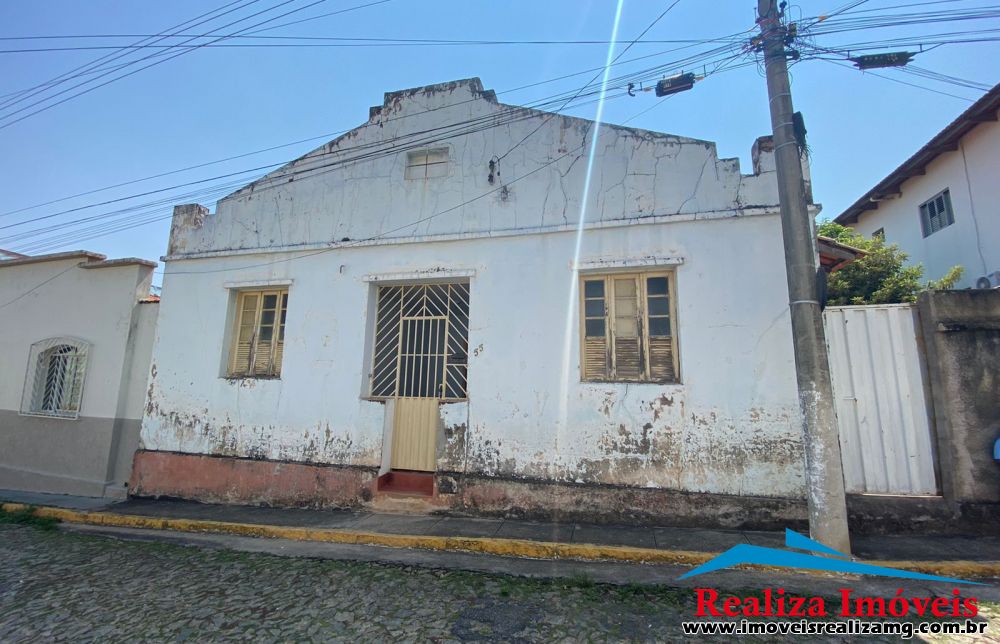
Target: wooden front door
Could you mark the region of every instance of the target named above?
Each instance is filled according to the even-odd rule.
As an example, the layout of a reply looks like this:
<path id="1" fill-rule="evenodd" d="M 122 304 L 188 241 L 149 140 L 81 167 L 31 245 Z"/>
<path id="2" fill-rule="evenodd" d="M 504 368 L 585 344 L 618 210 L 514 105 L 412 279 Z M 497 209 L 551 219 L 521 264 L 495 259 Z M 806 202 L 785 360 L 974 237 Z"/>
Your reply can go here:
<path id="1" fill-rule="evenodd" d="M 439 418 L 438 404 L 443 393 L 447 359 L 447 316 L 420 315 L 402 318 L 398 359 L 398 385 L 393 423 L 391 469 L 423 471 L 434 471 L 436 463 L 436 448 Z"/>
<path id="2" fill-rule="evenodd" d="M 371 391 L 373 396 L 385 400 L 394 400 L 389 465 L 391 469 L 423 471 L 435 471 L 439 423 L 439 404 L 464 400 L 467 396 L 467 377 L 469 318 L 469 282 L 452 283 L 389 285 L 379 287 L 375 336 L 372 349 Z"/>

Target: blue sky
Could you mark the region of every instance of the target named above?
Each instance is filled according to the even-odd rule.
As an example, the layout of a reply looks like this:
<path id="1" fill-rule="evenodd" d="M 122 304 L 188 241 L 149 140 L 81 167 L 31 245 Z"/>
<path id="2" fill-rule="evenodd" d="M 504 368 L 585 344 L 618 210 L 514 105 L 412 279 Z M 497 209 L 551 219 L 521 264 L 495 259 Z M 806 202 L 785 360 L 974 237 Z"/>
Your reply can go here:
<path id="1" fill-rule="evenodd" d="M 578 88 L 592 73 L 513 92 L 507 90 L 600 66 L 608 55 L 604 44 L 487 46 L 202 48 L 138 73 L 0 129 L 0 227 L 121 197 L 290 160 L 320 144 L 322 139 L 11 214 L 15 210 L 81 192 L 357 126 L 366 120 L 369 106 L 381 104 L 383 92 L 478 75 L 505 103 L 524 104 Z M 824 216 L 833 217 L 907 157 L 981 95 L 980 91 L 901 74 L 900 70 L 879 70 L 885 76 L 955 95 L 949 96 L 811 59 L 792 66 L 794 106 L 804 113 L 809 133 L 815 199 L 824 205 Z M 496 40 L 608 40 L 615 11 L 615 2 L 394 0 L 362 9 L 269 31 L 267 35 Z M 750 172 L 749 150 L 756 137 L 770 132 L 765 83 L 756 65 L 708 76 L 690 91 L 655 106 L 652 92 L 610 100 L 605 107 L 605 120 L 635 126 L 715 141 L 721 157 L 740 157 L 744 172 Z M 51 0 L 44 2 L 7 2 L 0 5 L 0 37 L 53 35 L 152 34 L 220 6 L 225 1 Z M 644 36 L 644 40 L 709 39 L 752 29 L 756 1 L 680 2 Z M 103 50 L 0 54 L 0 95 L 34 86 L 110 52 Z M 990 85 L 999 81 L 1000 42 L 946 45 L 919 55 L 914 65 Z M 116 256 L 160 257 L 166 248 L 169 218 L 144 226 L 84 241 L 70 240 L 48 251 L 85 248 Z M 814 42 L 823 46 L 924 34 L 1000 28 L 995 19 L 850 32 L 819 37 Z M 213 181 L 0 230 L 0 247 L 25 249 L 28 241 L 3 241 L 10 235 L 151 201 L 187 202 L 183 194 L 220 183 Z M 643 31 L 669 4 L 625 0 L 619 35 L 623 45 Z M 55 40 L 2 40 L 0 49 L 127 44 L 140 38 Z M 285 22 L 362 4 L 367 0 L 328 0 L 279 20 Z M 844 6 L 847 0 L 793 4 L 792 16 L 816 16 Z M 948 1 L 912 8 L 907 11 L 946 11 L 989 6 L 981 1 Z M 671 62 L 699 47 L 622 65 L 622 73 Z M 871 0 L 858 7 L 875 15 L 905 11 L 890 8 L 907 0 Z M 623 59 L 662 52 L 679 44 L 637 43 Z M 311 0 L 291 0 L 282 8 L 219 32 L 224 33 L 308 4 Z M 260 0 L 230 20 L 276 5 L 280 0 Z M 593 117 L 595 104 L 567 110 L 578 116 Z M 169 205 L 151 206 L 146 216 L 169 214 Z M 228 20 L 222 19 L 188 32 L 201 33 Z"/>

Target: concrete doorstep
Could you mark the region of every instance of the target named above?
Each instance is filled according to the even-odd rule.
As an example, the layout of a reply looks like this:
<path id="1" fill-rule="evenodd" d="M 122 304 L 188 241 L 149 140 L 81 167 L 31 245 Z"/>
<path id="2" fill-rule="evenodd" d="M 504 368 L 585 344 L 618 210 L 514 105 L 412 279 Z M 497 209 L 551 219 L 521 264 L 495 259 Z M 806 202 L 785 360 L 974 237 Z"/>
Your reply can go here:
<path id="1" fill-rule="evenodd" d="M 205 504 L 173 500 L 134 499 L 118 502 L 0 490 L 3 510 L 11 512 L 31 507 L 37 516 L 55 518 L 68 524 L 94 526 L 98 529 L 154 530 L 276 539 L 297 542 L 421 550 L 445 553 L 556 561 L 643 563 L 676 566 L 698 566 L 738 543 L 780 548 L 784 545 L 784 534 L 777 532 L 545 523 L 512 520 L 384 514 L 350 511 L 289 509 Z M 869 563 L 947 577 L 982 579 L 1000 577 L 1000 537 L 900 536 L 857 537 L 853 544 L 853 555 Z"/>

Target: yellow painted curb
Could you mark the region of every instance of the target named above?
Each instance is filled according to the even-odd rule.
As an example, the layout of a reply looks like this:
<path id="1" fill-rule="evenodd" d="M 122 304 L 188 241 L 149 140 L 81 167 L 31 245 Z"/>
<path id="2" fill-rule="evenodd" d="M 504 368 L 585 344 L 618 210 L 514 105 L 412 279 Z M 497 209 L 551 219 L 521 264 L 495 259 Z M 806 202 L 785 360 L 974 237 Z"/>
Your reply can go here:
<path id="1" fill-rule="evenodd" d="M 695 566 L 707 562 L 719 554 L 691 551 L 576 543 L 563 543 L 501 538 L 415 535 L 376 533 L 329 528 L 312 528 L 240 523 L 194 519 L 151 517 L 100 512 L 87 512 L 45 506 L 33 508 L 33 516 L 53 518 L 69 523 L 116 527 L 214 533 L 304 541 L 467 552 L 538 559 L 596 560 L 686 565 Z M 1000 562 L 942 561 L 868 561 L 872 564 L 949 577 L 1000 577 Z M 23 511 L 33 506 L 17 503 L 1 503 L 0 508 L 7 512 Z M 820 571 L 800 571 L 828 575 Z"/>

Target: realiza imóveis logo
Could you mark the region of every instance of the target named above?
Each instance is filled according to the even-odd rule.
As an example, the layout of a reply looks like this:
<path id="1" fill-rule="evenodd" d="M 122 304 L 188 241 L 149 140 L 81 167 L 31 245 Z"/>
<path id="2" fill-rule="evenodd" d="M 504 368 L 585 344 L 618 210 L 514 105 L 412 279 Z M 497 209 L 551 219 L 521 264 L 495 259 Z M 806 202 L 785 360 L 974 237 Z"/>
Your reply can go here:
<path id="1" fill-rule="evenodd" d="M 774 548 L 745 544 L 735 546 L 709 561 L 681 576 L 680 580 L 703 574 L 744 564 L 752 564 L 779 567 L 913 579 L 975 585 L 984 585 L 979 582 L 957 579 L 874 565 L 851 560 L 849 556 L 789 529 L 785 530 L 785 547 L 828 555 L 824 556 Z"/>

